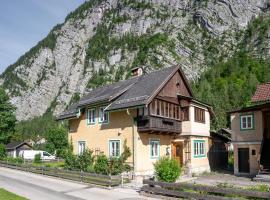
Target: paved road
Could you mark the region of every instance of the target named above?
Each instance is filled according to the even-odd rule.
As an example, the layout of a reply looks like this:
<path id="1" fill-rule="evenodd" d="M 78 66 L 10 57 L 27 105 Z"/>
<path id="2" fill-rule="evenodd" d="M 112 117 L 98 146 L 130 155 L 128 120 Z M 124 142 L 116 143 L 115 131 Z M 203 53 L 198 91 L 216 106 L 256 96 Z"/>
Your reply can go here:
<path id="1" fill-rule="evenodd" d="M 68 181 L 62 179 L 58 179 L 34 174 L 0 167 L 0 188 L 3 188 L 9 191 L 25 197 L 32 200 L 80 200 L 84 199 L 99 200 L 104 200 L 108 199 L 113 200 L 123 200 L 148 199 L 145 197 L 140 196 L 136 191 L 130 189 L 126 189 L 118 188 L 110 190 L 94 187 L 87 185 L 79 183 Z"/>

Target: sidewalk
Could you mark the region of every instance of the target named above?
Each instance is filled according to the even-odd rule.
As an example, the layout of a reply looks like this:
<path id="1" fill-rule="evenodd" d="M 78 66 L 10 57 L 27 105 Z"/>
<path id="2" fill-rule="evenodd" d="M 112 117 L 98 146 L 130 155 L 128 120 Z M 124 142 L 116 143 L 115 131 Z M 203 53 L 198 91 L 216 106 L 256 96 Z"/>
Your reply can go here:
<path id="1" fill-rule="evenodd" d="M 18 195 L 23 196 L 29 199 L 38 200 L 80 200 L 84 199 L 95 200 L 107 200 L 130 199 L 151 200 L 154 198 L 148 198 L 140 195 L 137 191 L 133 189 L 121 188 L 107 189 L 96 187 L 95 186 L 61 179 L 44 176 L 39 175 L 0 167 L 0 187 L 5 189 Z"/>

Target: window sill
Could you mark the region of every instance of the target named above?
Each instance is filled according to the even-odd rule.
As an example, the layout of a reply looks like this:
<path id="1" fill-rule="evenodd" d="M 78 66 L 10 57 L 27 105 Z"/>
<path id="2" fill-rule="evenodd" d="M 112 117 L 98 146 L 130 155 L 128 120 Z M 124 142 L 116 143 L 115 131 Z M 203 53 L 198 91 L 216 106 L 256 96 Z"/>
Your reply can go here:
<path id="1" fill-rule="evenodd" d="M 205 155 L 198 155 L 194 156 L 194 158 L 205 158 L 207 156 Z"/>

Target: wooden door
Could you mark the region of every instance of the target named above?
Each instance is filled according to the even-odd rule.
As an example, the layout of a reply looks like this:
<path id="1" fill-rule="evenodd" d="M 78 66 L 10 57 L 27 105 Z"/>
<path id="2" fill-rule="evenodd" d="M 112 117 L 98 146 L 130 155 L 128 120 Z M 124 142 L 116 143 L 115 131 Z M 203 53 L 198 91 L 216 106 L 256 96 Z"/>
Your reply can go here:
<path id="1" fill-rule="evenodd" d="M 242 173 L 248 173 L 250 172 L 249 159 L 249 148 L 238 148 L 238 162 L 239 172 Z"/>
<path id="2" fill-rule="evenodd" d="M 177 143 L 173 143 L 172 146 L 172 157 L 176 160 L 177 160 L 180 166 L 182 166 L 183 162 L 183 143 L 181 142 L 175 142 Z"/>

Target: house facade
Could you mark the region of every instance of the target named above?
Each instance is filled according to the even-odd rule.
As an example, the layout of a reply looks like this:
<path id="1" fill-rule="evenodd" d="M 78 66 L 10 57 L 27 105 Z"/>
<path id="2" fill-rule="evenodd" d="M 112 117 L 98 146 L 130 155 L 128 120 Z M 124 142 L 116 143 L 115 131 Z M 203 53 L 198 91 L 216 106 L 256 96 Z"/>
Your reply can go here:
<path id="1" fill-rule="evenodd" d="M 249 175 L 254 176 L 260 173 L 268 173 L 270 166 L 270 158 L 269 154 L 270 150 L 270 83 L 266 83 L 262 84 L 259 84 L 255 93 L 251 100 L 252 105 L 241 109 L 230 112 L 230 116 L 232 133 L 232 141 L 234 149 L 234 173 L 238 175 Z"/>
<path id="2" fill-rule="evenodd" d="M 59 120 L 68 120 L 70 129 L 69 138 L 73 145 L 75 154 L 80 154 L 87 148 L 91 150 L 96 154 L 102 153 L 110 157 L 117 157 L 122 154 L 124 141 L 129 148 L 130 148 L 132 155 L 127 162 L 133 167 L 135 174 L 140 175 L 153 174 L 153 164 L 161 157 L 166 156 L 174 158 L 178 161 L 181 166 L 184 166 L 187 173 L 193 173 L 209 171 L 208 152 L 209 148 L 210 126 L 210 106 L 196 100 L 184 74 L 178 66 L 172 67 L 142 75 L 142 70 L 139 68 L 134 69 L 132 78 L 92 90 L 77 103 L 73 105 L 58 117 Z"/>

